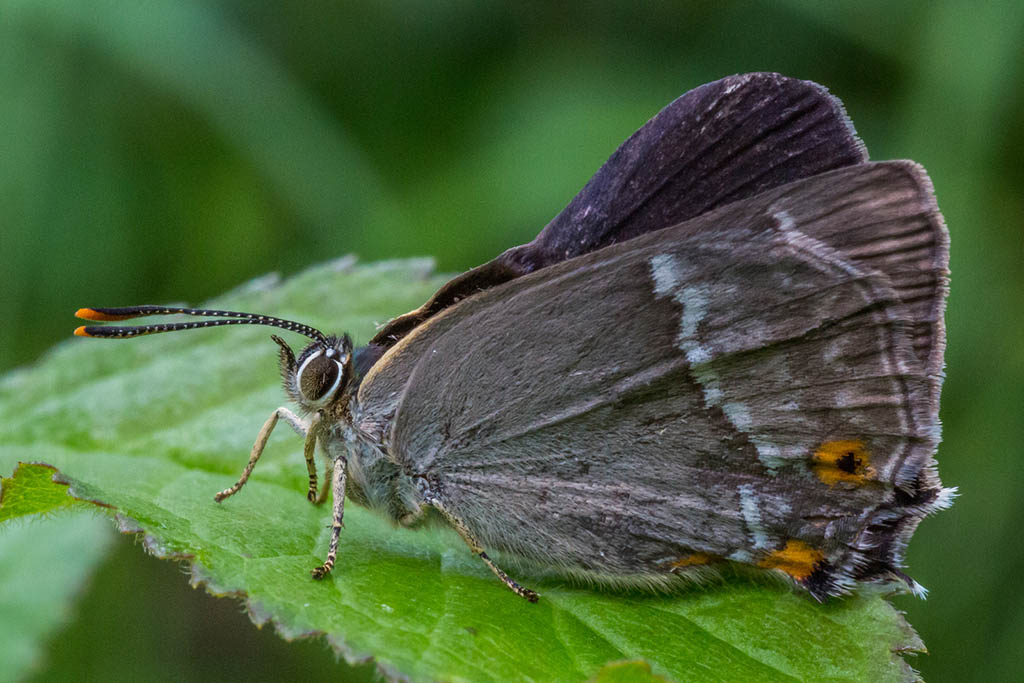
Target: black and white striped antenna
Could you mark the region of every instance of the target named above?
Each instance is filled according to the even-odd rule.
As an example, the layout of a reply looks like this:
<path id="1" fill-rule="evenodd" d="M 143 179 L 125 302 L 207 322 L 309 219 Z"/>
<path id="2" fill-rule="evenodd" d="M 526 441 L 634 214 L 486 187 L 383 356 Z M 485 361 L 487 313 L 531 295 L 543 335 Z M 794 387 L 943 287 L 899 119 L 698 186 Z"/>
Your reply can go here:
<path id="1" fill-rule="evenodd" d="M 167 323 L 133 326 L 81 326 L 74 331 L 74 335 L 101 338 L 127 338 L 152 334 L 227 325 L 267 325 L 299 333 L 322 343 L 327 343 L 327 337 L 321 332 L 307 325 L 274 317 L 243 312 L 144 305 L 131 307 L 113 308 L 83 308 L 76 311 L 76 316 L 85 320 L 101 322 L 124 320 L 155 315 L 174 314 L 182 314 L 218 318 L 214 320 L 174 323 Z"/>

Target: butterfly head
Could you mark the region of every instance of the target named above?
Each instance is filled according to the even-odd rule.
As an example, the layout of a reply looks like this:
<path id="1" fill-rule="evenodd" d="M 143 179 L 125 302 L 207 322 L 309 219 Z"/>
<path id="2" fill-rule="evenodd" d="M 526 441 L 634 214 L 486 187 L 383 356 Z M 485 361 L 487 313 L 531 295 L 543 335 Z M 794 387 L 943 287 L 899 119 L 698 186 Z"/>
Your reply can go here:
<path id="1" fill-rule="evenodd" d="M 272 335 L 272 339 L 280 346 L 279 359 L 281 374 L 285 389 L 289 396 L 304 409 L 311 412 L 325 407 L 344 395 L 352 376 L 352 343 L 347 334 L 340 337 L 329 336 L 321 340 L 316 340 L 306 346 L 297 358 L 286 342 L 276 335 Z"/>

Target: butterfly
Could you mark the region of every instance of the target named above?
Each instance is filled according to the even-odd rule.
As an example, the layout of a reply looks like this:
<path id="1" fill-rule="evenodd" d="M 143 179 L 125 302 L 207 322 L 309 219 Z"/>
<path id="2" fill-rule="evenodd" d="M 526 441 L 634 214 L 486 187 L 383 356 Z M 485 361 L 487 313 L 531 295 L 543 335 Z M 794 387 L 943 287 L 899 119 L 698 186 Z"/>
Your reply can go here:
<path id="1" fill-rule="evenodd" d="M 926 172 L 912 161 L 871 162 L 839 100 L 815 83 L 755 72 L 726 78 L 697 88 L 674 101 L 625 141 L 573 200 L 533 240 L 451 280 L 419 309 L 394 319 L 358 350 L 347 335 L 330 335 L 300 323 L 252 313 L 156 306 L 80 309 L 79 318 L 113 322 L 155 314 L 192 314 L 207 320 L 135 326 L 88 326 L 75 331 L 86 337 L 124 337 L 234 324 L 272 325 L 312 339 L 298 354 L 275 334 L 284 389 L 300 411 L 278 408 L 264 424 L 240 480 L 215 496 L 218 503 L 241 490 L 280 418 L 303 435 L 311 501 L 324 502 L 329 487 L 318 490 L 315 452 L 325 452 L 334 518 L 329 552 L 312 577 L 325 578 L 337 562 L 346 498 L 406 527 L 449 524 L 507 587 L 532 602 L 538 595 L 510 577 L 487 553 L 599 584 L 662 589 L 683 577 L 700 580 L 730 562 L 784 575 L 820 601 L 866 583 L 922 588 L 902 571 L 905 547 L 922 517 L 949 505 L 956 490 L 942 487 L 935 467 L 945 338 L 943 316 L 948 284 L 948 235 Z"/>

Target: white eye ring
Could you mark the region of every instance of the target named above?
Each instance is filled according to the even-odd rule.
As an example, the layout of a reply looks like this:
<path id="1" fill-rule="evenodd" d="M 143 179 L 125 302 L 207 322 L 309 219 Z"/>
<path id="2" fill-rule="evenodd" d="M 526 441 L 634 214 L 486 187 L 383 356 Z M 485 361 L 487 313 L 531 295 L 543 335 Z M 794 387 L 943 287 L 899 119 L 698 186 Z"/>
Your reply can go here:
<path id="1" fill-rule="evenodd" d="M 320 407 L 328 403 L 332 398 L 340 385 L 344 375 L 344 367 L 343 363 L 335 359 L 333 361 L 337 367 L 337 372 L 335 380 L 331 387 L 318 399 L 311 399 L 303 394 L 299 389 L 299 395 L 313 407 Z M 325 352 L 317 351 L 309 356 L 301 365 L 295 375 L 296 385 L 301 386 L 301 378 L 303 373 L 307 368 L 311 361 Z M 327 357 L 333 357 L 334 348 L 326 350 Z"/>

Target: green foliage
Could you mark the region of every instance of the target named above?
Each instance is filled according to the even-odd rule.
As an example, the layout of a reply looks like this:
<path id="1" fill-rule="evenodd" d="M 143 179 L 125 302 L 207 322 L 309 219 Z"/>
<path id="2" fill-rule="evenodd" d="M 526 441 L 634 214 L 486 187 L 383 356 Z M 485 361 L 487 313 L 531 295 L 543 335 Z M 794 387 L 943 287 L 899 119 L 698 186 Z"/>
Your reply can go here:
<path id="1" fill-rule="evenodd" d="M 613 662 L 603 667 L 594 678 L 590 679 L 590 683 L 667 683 L 665 678 L 653 674 L 650 666 L 647 662 L 640 660 Z"/>
<path id="2" fill-rule="evenodd" d="M 85 512 L 91 505 L 77 500 L 68 494 L 68 485 L 55 480 L 56 471 L 51 465 L 18 462 L 11 477 L 0 477 L 0 672 L 0 680 L 15 680 L 34 668 L 40 668 L 45 655 L 43 646 L 47 635 L 72 617 L 73 603 L 82 585 L 105 555 L 112 533 L 108 521 Z M 0 456 L 0 472 L 9 470 L 9 454 Z M 73 508 L 85 513 L 76 515 L 61 514 Z"/>
<path id="3" fill-rule="evenodd" d="M 0 680 L 13 681 L 43 666 L 46 656 L 45 646 L 47 636 L 74 616 L 74 601 L 96 566 L 105 556 L 113 534 L 108 520 L 85 512 L 73 515 L 61 514 L 44 519 L 36 518 L 9 519 L 0 524 Z M 21 481 L 26 487 L 26 499 L 33 496 L 29 489 L 44 491 L 54 487 L 49 482 L 35 479 Z M 59 495 L 68 498 L 63 490 Z M 4 463 L 3 470 L 11 469 Z"/>
<path id="4" fill-rule="evenodd" d="M 16 517 L 53 512 L 69 507 L 76 502 L 67 492 L 68 485 L 53 480 L 55 469 L 48 465 L 29 463 L 19 463 L 11 478 L 0 478 L 0 523 Z"/>
<path id="5" fill-rule="evenodd" d="M 264 329 L 234 328 L 125 341 L 76 340 L 63 344 L 35 368 L 11 374 L 0 383 L 0 469 L 28 459 L 50 463 L 71 480 L 74 495 L 114 506 L 124 529 L 144 533 L 151 552 L 192 561 L 192 578 L 213 593 L 243 596 L 255 622 L 271 621 L 285 638 L 321 633 L 351 661 L 372 655 L 386 672 L 418 679 L 505 680 L 511 678 L 620 680 L 624 672 L 601 667 L 616 660 L 643 659 L 656 674 L 674 679 L 765 680 L 899 680 L 911 675 L 898 653 L 922 648 L 914 633 L 884 598 L 864 595 L 821 605 L 774 583 L 731 579 L 707 589 L 693 589 L 672 597 L 609 594 L 573 588 L 558 580 L 522 578 L 542 592 L 540 604 L 532 605 L 506 591 L 453 533 L 396 530 L 363 509 L 349 507 L 338 568 L 322 583 L 308 576 L 327 550 L 330 512 L 307 503 L 300 441 L 285 429 L 274 435 L 250 482 L 239 494 L 219 505 L 211 497 L 235 480 L 261 422 L 282 401 L 275 370 L 275 351 Z M 355 267 L 344 261 L 315 268 L 279 285 L 265 278 L 209 304 L 214 307 L 249 310 L 303 320 L 330 331 L 348 330 L 363 340 L 373 333 L 373 323 L 422 302 L 441 282 L 421 260 Z M 21 469 L 14 480 L 42 492 L 55 487 L 39 468 Z M 363 292 L 360 298 L 332 296 L 336 292 Z"/>

